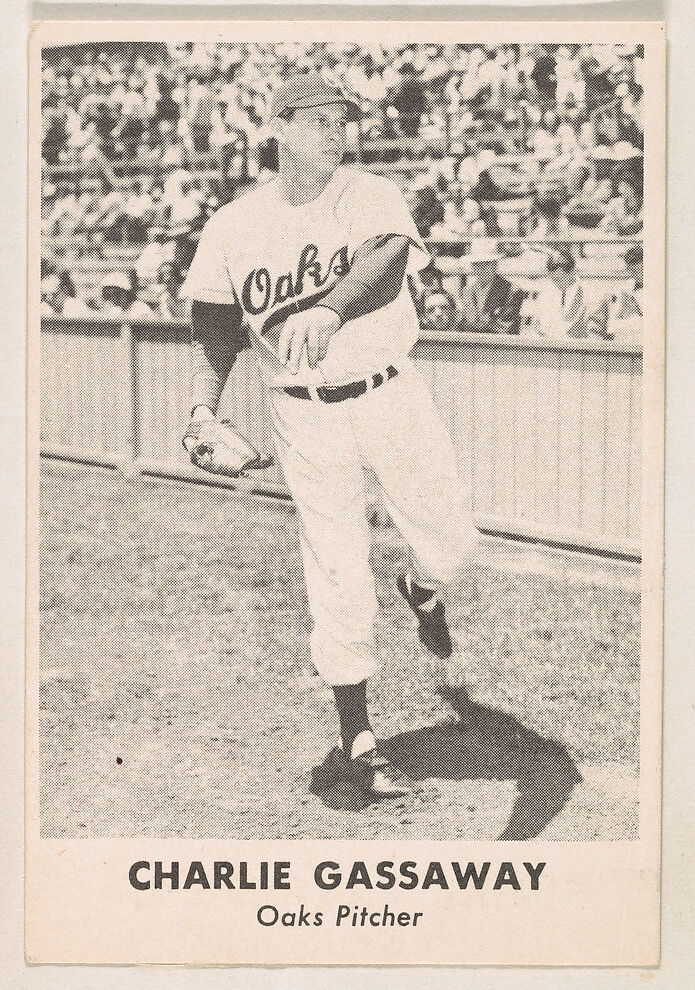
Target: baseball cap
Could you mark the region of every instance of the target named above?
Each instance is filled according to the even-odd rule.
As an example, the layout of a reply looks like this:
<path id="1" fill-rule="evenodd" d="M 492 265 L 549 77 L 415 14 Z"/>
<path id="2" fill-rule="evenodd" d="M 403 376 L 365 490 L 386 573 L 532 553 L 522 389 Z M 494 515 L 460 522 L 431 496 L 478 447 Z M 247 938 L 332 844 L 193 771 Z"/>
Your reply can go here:
<path id="1" fill-rule="evenodd" d="M 470 252 L 462 258 L 464 268 L 468 268 L 477 263 L 499 261 L 504 260 L 505 255 L 500 252 L 496 241 L 485 238 L 478 238 L 472 242 L 471 248 Z"/>
<path id="2" fill-rule="evenodd" d="M 314 71 L 295 75 L 284 82 L 275 89 L 273 93 L 271 106 L 271 117 L 275 117 L 290 109 L 301 109 L 340 103 L 346 105 L 350 116 L 355 117 L 359 115 L 359 105 L 350 99 L 336 86 L 332 86 L 325 81 L 320 73 Z"/>

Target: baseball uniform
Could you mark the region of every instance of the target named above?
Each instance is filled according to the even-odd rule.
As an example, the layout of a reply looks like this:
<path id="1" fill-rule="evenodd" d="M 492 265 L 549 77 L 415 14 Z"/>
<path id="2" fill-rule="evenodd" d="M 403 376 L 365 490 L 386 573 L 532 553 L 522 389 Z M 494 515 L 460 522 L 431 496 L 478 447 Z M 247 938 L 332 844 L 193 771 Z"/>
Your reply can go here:
<path id="1" fill-rule="evenodd" d="M 204 229 L 182 293 L 197 301 L 241 305 L 269 395 L 271 417 L 284 476 L 300 513 L 303 562 L 314 627 L 311 638 L 312 658 L 319 673 L 330 685 L 355 684 L 374 673 L 373 624 L 378 606 L 369 557 L 370 546 L 363 469 L 369 467 L 376 473 L 392 518 L 413 550 L 415 579 L 430 589 L 452 580 L 469 558 L 476 535 L 472 522 L 468 494 L 457 469 L 453 446 L 432 399 L 408 355 L 419 334 L 418 320 L 405 280 L 395 300 L 367 315 L 346 322 L 331 339 L 324 360 L 311 370 L 305 353 L 295 376 L 279 360 L 275 350 L 285 319 L 321 302 L 350 269 L 356 249 L 380 235 L 402 235 L 410 240 L 408 271 L 419 271 L 430 261 L 400 190 L 390 180 L 340 165 L 317 198 L 298 207 L 289 204 L 277 179 L 218 210 Z M 321 401 L 336 386 L 345 386 L 343 401 Z"/>

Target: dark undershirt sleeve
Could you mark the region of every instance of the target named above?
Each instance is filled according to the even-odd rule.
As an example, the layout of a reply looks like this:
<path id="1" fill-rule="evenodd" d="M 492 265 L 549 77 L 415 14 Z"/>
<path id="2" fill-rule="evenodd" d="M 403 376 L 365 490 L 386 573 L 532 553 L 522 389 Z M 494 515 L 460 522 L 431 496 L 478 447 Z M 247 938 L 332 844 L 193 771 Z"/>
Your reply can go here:
<path id="1" fill-rule="evenodd" d="M 410 237 L 393 234 L 379 236 L 368 241 L 357 249 L 354 256 L 352 268 L 319 304 L 335 311 L 343 323 L 369 314 L 393 302 L 401 292 L 407 267 L 410 244 Z"/>
<path id="2" fill-rule="evenodd" d="M 243 312 L 239 304 L 228 304 L 208 303 L 194 300 L 192 304 L 191 329 L 192 362 L 191 411 L 198 405 L 206 406 L 216 414 L 222 392 L 237 356 L 248 344 L 248 335 L 243 324 Z"/>

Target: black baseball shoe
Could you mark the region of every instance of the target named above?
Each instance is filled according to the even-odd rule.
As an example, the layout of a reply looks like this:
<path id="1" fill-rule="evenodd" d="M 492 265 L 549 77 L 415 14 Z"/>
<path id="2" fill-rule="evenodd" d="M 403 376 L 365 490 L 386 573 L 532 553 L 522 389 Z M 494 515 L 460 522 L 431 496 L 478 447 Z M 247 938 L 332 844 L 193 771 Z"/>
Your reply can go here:
<path id="1" fill-rule="evenodd" d="M 448 659 L 452 655 L 453 647 L 445 616 L 444 604 L 438 599 L 432 609 L 428 610 L 422 607 L 423 602 L 418 600 L 418 593 L 421 589 L 412 581 L 411 585 L 413 592 L 409 591 L 405 573 L 397 577 L 397 588 L 418 619 L 419 626 L 418 631 L 419 638 L 425 647 L 441 659 Z M 431 601 L 431 596 L 424 599 L 424 603 Z"/>
<path id="2" fill-rule="evenodd" d="M 366 791 L 379 798 L 405 796 L 412 792 L 412 787 L 378 750 L 374 748 L 363 754 L 349 760 L 349 772 L 354 781 L 362 790 Z"/>
<path id="3" fill-rule="evenodd" d="M 350 762 L 340 746 L 335 746 L 327 755 L 321 765 L 312 768 L 311 775 L 311 793 L 323 792 L 343 778 L 348 776 Z"/>

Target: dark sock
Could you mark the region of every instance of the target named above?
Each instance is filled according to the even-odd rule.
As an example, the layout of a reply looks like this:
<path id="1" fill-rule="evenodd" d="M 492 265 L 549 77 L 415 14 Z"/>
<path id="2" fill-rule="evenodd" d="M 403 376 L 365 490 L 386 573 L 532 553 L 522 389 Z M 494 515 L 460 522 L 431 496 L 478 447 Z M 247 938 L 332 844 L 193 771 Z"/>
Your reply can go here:
<path id="1" fill-rule="evenodd" d="M 434 596 L 436 596 L 436 592 L 431 589 L 424 588 L 418 585 L 411 577 L 410 584 L 411 595 L 415 605 L 419 606 L 431 599 Z"/>
<path id="2" fill-rule="evenodd" d="M 333 687 L 340 725 L 340 732 L 345 754 L 349 757 L 351 753 L 352 745 L 357 736 L 364 731 L 371 731 L 366 702 L 366 679 L 356 684 L 338 685 Z"/>

